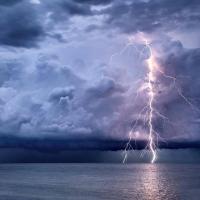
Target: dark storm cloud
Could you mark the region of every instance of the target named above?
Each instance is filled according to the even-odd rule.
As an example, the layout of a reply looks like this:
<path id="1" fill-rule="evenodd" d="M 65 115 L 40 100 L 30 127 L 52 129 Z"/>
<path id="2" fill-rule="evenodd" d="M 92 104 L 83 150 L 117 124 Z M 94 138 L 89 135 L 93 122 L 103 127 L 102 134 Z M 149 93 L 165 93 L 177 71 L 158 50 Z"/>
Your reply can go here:
<path id="1" fill-rule="evenodd" d="M 0 6 L 10 6 L 18 3 L 24 1 L 22 0 L 1 0 L 0 2 Z"/>
<path id="2" fill-rule="evenodd" d="M 78 0 L 72 1 L 74 0 L 55 0 L 49 1 L 45 0 L 43 6 L 45 7 L 46 11 L 51 12 L 51 14 L 50 18 L 52 19 L 52 23 L 51 24 L 55 25 L 55 22 L 58 23 L 65 21 L 69 19 L 74 16 L 80 16 L 84 17 L 93 16 L 95 15 L 95 13 L 92 9 L 92 6 L 97 5 L 104 5 L 108 4 L 112 2 L 112 0 L 105 0 L 101 1 L 97 0 L 83 0 L 85 1 Z M 88 18 L 84 19 L 87 20 L 87 19 Z"/>
<path id="3" fill-rule="evenodd" d="M 0 1 L 0 27 L 1 31 L 0 36 L 0 44 L 9 46 L 18 47 L 24 47 L 29 48 L 38 46 L 39 42 L 44 41 L 45 38 L 48 37 L 54 38 L 61 42 L 65 41 L 61 34 L 54 32 L 54 26 L 64 20 L 67 24 L 69 19 L 73 16 L 87 16 L 94 15 L 90 7 L 94 4 L 101 4 L 99 1 L 87 1 L 83 2 L 75 1 L 57 0 L 51 1 L 43 1 L 39 4 L 35 5 L 29 1 L 25 1 L 19 0 L 15 1 L 11 0 L 12 1 Z M 103 1 L 102 4 L 105 4 L 108 1 Z M 48 13 L 51 13 L 49 17 L 47 17 Z M 44 22 L 48 20 L 48 24 Z"/>
<path id="4" fill-rule="evenodd" d="M 176 2 L 164 0 L 158 1 L 159 0 L 141 1 L 118 1 L 106 0 L 102 1 L 96 0 L 88 0 L 82 1 L 78 0 L 74 1 L 70 0 L 63 0 L 43 1 L 39 4 L 35 5 L 27 1 L 17 0 L 19 1 L 4 1 L 0 2 L 0 26 L 1 30 L 0 37 L 0 44 L 17 47 L 28 47 L 28 48 L 37 46 L 42 41 L 48 37 L 54 38 L 61 42 L 65 41 L 61 33 L 57 33 L 55 28 L 58 24 L 62 27 L 64 21 L 67 28 L 70 24 L 68 20 L 75 16 L 80 16 L 84 17 L 91 16 L 97 16 L 102 14 L 106 16 L 104 23 L 110 26 L 108 27 L 116 28 L 116 27 L 126 32 L 135 32 L 139 31 L 150 32 L 160 29 L 165 30 L 179 29 L 183 28 L 194 27 L 199 23 L 200 19 L 199 13 L 200 7 L 198 0 L 193 0 L 189 2 L 185 0 Z M 98 11 L 91 8 L 95 5 L 99 6 L 104 5 L 109 5 L 109 7 L 104 9 L 103 8 Z M 91 24 L 87 30 L 91 30 L 96 27 Z"/>
<path id="5" fill-rule="evenodd" d="M 40 152 L 53 154 L 54 153 L 59 153 L 68 150 L 80 150 L 84 152 L 90 150 L 105 151 L 116 151 L 123 150 L 128 140 L 117 140 L 109 138 L 94 138 L 96 137 L 86 138 L 81 137 L 77 138 L 65 138 L 47 137 L 39 138 L 15 137 L 7 135 L 7 136 L 0 137 L 1 141 L 0 142 L 0 149 L 7 148 L 20 148 L 25 150 L 23 151 L 34 150 Z M 196 149 L 200 148 L 200 142 L 196 141 L 190 142 L 182 140 L 178 141 L 159 142 L 158 145 L 159 149 L 180 149 L 187 148 Z M 144 150 L 148 142 L 140 140 L 136 144 L 134 140 L 130 143 L 135 150 Z"/>
<path id="6" fill-rule="evenodd" d="M 57 7 L 61 12 L 62 13 L 57 13 L 56 14 L 55 9 L 54 11 L 55 13 L 54 13 L 55 15 L 58 14 L 59 17 L 59 14 L 62 15 L 79 15 L 83 16 L 86 15 L 84 16 L 91 15 L 92 13 L 90 7 L 90 5 L 77 3 L 72 1 L 68 1 L 60 0 L 62 1 L 58 1 L 54 4 L 51 5 L 53 6 L 52 9 L 54 9 L 56 5 Z"/>
<path id="7" fill-rule="evenodd" d="M 1 28 L 0 37 L 0 43 L 1 45 L 5 45 L 17 47 L 29 47 L 36 46 L 36 45 L 44 36 L 45 35 L 42 24 L 41 25 L 40 19 L 36 11 L 31 5 L 30 3 L 21 1 L 23 2 L 19 3 L 21 2 L 5 7 L 6 6 L 0 6 L 0 30 Z"/>
<path id="8" fill-rule="evenodd" d="M 125 32 L 135 32 L 139 31 L 150 32 L 161 29 L 169 31 L 171 30 L 191 27 L 195 27 L 200 21 L 200 4 L 198 0 L 186 1 L 188 0 L 180 0 L 176 1 L 168 0 L 151 0 L 147 1 L 123 1 L 125 2 L 117 1 L 113 1 L 113 5 L 101 12 L 108 15 L 106 22 L 108 26 L 112 25 L 112 27 L 116 27 Z"/>

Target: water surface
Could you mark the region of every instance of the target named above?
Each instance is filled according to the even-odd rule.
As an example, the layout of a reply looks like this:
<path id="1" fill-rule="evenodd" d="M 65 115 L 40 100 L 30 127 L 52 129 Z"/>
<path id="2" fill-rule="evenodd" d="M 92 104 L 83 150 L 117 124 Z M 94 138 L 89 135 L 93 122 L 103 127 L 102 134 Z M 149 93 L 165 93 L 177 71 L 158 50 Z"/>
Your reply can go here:
<path id="1" fill-rule="evenodd" d="M 0 199 L 3 200 L 82 200 L 163 200 L 200 200 L 200 164 L 131 164 L 127 165 L 117 164 L 0 164 Z"/>

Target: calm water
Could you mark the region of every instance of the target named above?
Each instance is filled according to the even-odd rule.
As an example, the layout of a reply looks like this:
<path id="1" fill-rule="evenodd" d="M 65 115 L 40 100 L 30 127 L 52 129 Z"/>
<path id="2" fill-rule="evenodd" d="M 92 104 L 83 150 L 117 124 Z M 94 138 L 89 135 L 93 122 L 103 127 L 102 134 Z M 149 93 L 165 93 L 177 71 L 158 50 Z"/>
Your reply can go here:
<path id="1" fill-rule="evenodd" d="M 178 199 L 189 200 L 200 200 L 200 165 L 188 164 L 154 164 L 156 165 L 144 164 L 120 165 L 114 164 L 22 164 L 10 165 L 4 164 L 0 166 L 0 200 L 73 200 L 138 200 L 174 200 Z"/>

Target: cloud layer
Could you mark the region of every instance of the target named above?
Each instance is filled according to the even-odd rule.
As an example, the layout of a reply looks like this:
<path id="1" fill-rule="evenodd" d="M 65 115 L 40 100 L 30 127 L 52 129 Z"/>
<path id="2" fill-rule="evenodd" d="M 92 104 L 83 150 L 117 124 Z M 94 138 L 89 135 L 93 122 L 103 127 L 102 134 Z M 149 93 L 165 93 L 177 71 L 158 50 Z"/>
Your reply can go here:
<path id="1" fill-rule="evenodd" d="M 135 139 L 142 140 L 147 136 L 147 126 L 139 115 L 142 108 L 146 105 L 147 95 L 142 91 L 136 99 L 137 91 L 140 85 L 146 81 L 144 76 L 147 72 L 146 61 L 150 53 L 146 51 L 142 57 L 138 52 L 145 46 L 136 40 L 133 47 L 128 48 L 122 52 L 124 42 L 128 37 L 133 36 L 142 31 L 151 38 L 153 47 L 157 53 L 156 60 L 167 76 L 172 76 L 176 78 L 176 86 L 172 79 L 168 78 L 161 73 L 157 74 L 155 106 L 159 113 L 165 116 L 165 120 L 155 113 L 154 120 L 155 129 L 164 140 L 191 142 L 199 141 L 199 125 L 200 119 L 199 110 L 200 106 L 199 102 L 200 96 L 199 90 L 200 84 L 199 74 L 200 56 L 199 48 L 188 49 L 183 45 L 184 41 L 177 40 L 179 31 L 192 32 L 198 32 L 200 3 L 196 0 L 171 2 L 166 0 L 130 1 L 94 0 L 77 1 L 55 0 L 51 1 L 43 0 L 37 2 L 33 1 L 17 0 L 19 1 L 1 1 L 0 6 L 0 57 L 0 136 L 12 138 L 19 143 L 15 138 L 28 139 L 41 139 L 45 138 L 68 139 L 92 139 L 93 143 L 97 140 L 105 139 L 123 141 L 127 139 L 128 133 L 135 122 L 139 117 L 137 131 L 141 134 Z M 177 38 L 171 37 L 172 31 Z"/>

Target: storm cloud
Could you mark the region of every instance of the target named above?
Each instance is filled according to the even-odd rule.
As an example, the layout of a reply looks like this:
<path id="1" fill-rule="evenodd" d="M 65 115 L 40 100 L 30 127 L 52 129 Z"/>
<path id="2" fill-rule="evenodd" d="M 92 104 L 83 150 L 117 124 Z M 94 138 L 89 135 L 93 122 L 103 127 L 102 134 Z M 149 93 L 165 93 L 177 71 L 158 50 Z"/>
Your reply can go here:
<path id="1" fill-rule="evenodd" d="M 161 72 L 156 74 L 157 80 L 154 84 L 156 91 L 156 98 L 154 105 L 159 113 L 167 118 L 162 118 L 156 112 L 153 121 L 155 129 L 164 140 L 168 142 L 169 146 L 159 140 L 160 148 L 199 147 L 200 97 L 199 89 L 200 85 L 199 71 L 200 61 L 200 51 L 199 46 L 190 48 L 184 45 L 184 40 L 193 40 L 189 34 L 200 31 L 197 25 L 200 19 L 200 5 L 198 0 L 186 1 L 175 1 L 159 0 L 139 1 L 87 0 L 83 1 L 59 0 L 48 1 L 42 0 L 36 2 L 21 0 L 17 1 L 1 1 L 0 6 L 0 92 L 0 135 L 2 147 L 32 148 L 46 150 L 50 148 L 71 149 L 122 150 L 127 139 L 129 131 L 137 120 L 137 130 L 140 134 L 137 139 L 140 150 L 145 147 L 148 127 L 144 122 L 144 118 L 139 115 L 140 111 L 147 103 L 147 96 L 144 92 L 137 94 L 141 85 L 146 83 L 147 65 L 146 61 L 149 56 L 148 50 L 140 54 L 145 45 L 136 40 L 138 32 L 142 32 L 151 39 L 151 46 L 156 52 L 156 60 L 166 77 Z M 122 51 L 129 37 L 136 38 L 133 46 Z M 180 38 L 180 31 L 186 32 L 188 36 Z"/>
<path id="2" fill-rule="evenodd" d="M 151 0 L 147 1 L 113 1 L 113 6 L 106 9 L 102 12 L 107 15 L 106 24 L 107 22 L 109 28 L 111 24 L 113 28 L 117 28 L 125 32 L 136 32 L 141 31 L 145 32 L 162 31 L 171 31 L 175 29 L 180 29 L 195 28 L 200 21 L 200 16 L 199 12 L 200 8 L 199 1 L 197 0 L 188 1 L 186 0 L 179 0 L 175 2 L 170 0 L 171 1 L 165 0 Z"/>

